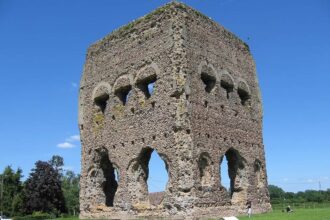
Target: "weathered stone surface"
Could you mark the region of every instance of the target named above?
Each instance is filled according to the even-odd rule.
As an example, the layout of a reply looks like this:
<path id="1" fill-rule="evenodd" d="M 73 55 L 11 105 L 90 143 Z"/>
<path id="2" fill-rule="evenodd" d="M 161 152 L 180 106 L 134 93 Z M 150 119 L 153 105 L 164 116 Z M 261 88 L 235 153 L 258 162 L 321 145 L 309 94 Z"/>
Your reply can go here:
<path id="1" fill-rule="evenodd" d="M 156 206 L 161 205 L 162 202 L 164 197 L 164 192 L 151 192 L 153 193 L 149 193 L 149 198 L 150 204 Z"/>
<path id="2" fill-rule="evenodd" d="M 80 86 L 79 123 L 82 141 L 82 162 L 80 202 L 81 218 L 127 218 L 139 216 L 157 216 L 177 218 L 189 218 L 238 215 L 246 212 L 246 202 L 251 201 L 254 212 L 264 212 L 270 210 L 264 150 L 262 136 L 262 106 L 254 62 L 247 45 L 224 28 L 198 12 L 185 5 L 178 3 L 170 3 L 116 31 L 89 47 Z M 166 164 L 169 180 L 162 199 L 150 200 L 147 183 L 149 159 L 153 150 L 157 151 Z M 221 184 L 220 162 L 227 156 L 231 189 L 229 193 Z M 150 83 L 154 85 L 153 93 L 147 89 Z"/>

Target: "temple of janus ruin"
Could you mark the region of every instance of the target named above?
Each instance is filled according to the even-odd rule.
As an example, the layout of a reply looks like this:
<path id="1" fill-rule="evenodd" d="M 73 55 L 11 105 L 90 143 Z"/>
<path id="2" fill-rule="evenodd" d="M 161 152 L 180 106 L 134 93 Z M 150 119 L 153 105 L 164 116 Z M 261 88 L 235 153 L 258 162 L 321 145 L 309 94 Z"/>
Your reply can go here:
<path id="1" fill-rule="evenodd" d="M 262 135 L 262 104 L 255 67 L 248 45 L 223 27 L 199 12 L 181 3 L 172 2 L 137 20 L 117 30 L 89 47 L 80 86 L 79 113 L 79 125 L 82 142 L 82 162 L 80 202 L 81 218 L 98 218 L 121 219 L 142 216 L 181 218 L 193 218 L 245 214 L 247 201 L 251 201 L 254 213 L 267 211 L 271 209 L 267 184 L 265 157 Z M 160 200 L 155 203 L 150 200 L 147 183 L 150 155 L 155 149 L 165 163 L 168 175 L 168 182 Z M 222 184 L 219 165 L 226 156 L 231 189 L 227 190 Z M 152 92 L 149 85 L 153 85 Z"/>

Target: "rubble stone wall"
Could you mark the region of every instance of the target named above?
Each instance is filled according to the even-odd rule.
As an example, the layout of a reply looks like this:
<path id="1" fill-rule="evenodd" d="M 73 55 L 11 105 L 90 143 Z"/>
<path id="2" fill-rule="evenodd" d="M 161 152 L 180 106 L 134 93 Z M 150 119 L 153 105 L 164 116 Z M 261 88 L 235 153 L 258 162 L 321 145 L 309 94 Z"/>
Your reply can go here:
<path id="1" fill-rule="evenodd" d="M 82 142 L 82 165 L 80 202 L 81 218 L 97 218 L 122 219 L 143 216 L 182 218 L 190 218 L 234 215 L 246 212 L 246 201 L 252 201 L 254 212 L 264 212 L 270 210 L 262 132 L 262 105 L 254 63 L 247 45 L 222 27 L 193 9 L 180 3 L 172 2 L 137 20 L 117 30 L 91 46 L 88 50 L 83 74 L 80 85 L 79 112 L 79 125 Z M 164 193 L 157 194 L 157 202 L 150 201 L 147 183 L 150 157 L 153 150 L 157 152 L 165 163 L 169 179 Z M 228 161 L 228 170 L 231 186 L 229 191 L 221 185 L 220 165 L 225 156 Z"/>

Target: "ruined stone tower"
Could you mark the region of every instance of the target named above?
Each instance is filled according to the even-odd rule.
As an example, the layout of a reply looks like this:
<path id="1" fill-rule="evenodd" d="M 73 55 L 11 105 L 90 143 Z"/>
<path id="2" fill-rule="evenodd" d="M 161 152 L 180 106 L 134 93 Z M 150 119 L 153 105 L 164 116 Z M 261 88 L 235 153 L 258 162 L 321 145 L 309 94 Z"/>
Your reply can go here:
<path id="1" fill-rule="evenodd" d="M 262 132 L 262 106 L 254 61 L 246 44 L 221 26 L 202 14 L 187 6 L 179 3 L 170 3 L 139 19 L 117 30 L 91 46 L 88 51 L 80 87 L 79 124 L 82 141 L 82 162 L 80 202 L 81 218 L 128 218 L 136 216 L 156 216 L 186 218 L 213 216 L 237 215 L 246 212 L 246 202 L 251 200 L 254 212 L 264 212 L 270 210 Z M 162 201 L 158 204 L 150 203 L 147 183 L 150 154 L 155 150 L 165 162 L 169 178 Z M 228 161 L 228 172 L 230 180 L 230 191 L 221 184 L 220 165 L 225 156 Z M 153 85 L 153 92 L 148 89 Z"/>

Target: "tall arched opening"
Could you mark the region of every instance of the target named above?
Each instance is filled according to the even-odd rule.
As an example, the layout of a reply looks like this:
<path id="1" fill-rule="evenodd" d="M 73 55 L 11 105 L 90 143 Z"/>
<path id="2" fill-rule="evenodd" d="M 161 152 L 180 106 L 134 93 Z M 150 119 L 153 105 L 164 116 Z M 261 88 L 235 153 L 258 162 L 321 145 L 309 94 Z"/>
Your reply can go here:
<path id="1" fill-rule="evenodd" d="M 155 150 L 149 147 L 142 149 L 142 150 L 138 158 L 134 160 L 130 166 L 129 170 L 129 174 L 130 182 L 132 187 L 129 187 L 130 191 L 134 196 L 136 202 L 140 203 L 144 203 L 148 202 L 152 205 L 160 205 L 163 199 L 166 189 L 167 183 L 169 179 L 168 170 L 168 165 L 165 156 L 160 154 Z"/>
<path id="2" fill-rule="evenodd" d="M 246 173 L 247 172 L 246 165 L 246 161 L 240 154 L 236 149 L 230 148 L 220 159 L 220 185 L 226 188 L 227 185 L 228 188 L 228 193 L 231 199 L 231 203 L 243 203 L 246 199 L 246 192 L 248 181 Z M 226 180 L 230 183 L 226 185 Z M 223 169 L 227 168 L 227 172 Z M 223 163 L 227 163 L 227 167 L 225 164 Z"/>
<path id="3" fill-rule="evenodd" d="M 110 161 L 107 149 L 103 149 L 98 152 L 99 154 L 100 161 L 99 162 L 100 168 L 102 172 L 102 177 L 104 178 L 101 178 L 102 182 L 101 184 L 105 199 L 105 205 L 110 207 L 114 206 L 114 200 L 115 196 L 118 186 L 118 180 L 119 176 L 118 172 L 114 167 L 111 161 Z"/>

